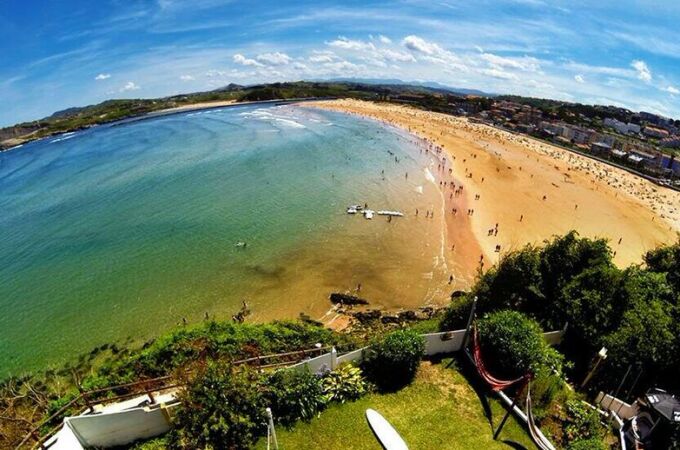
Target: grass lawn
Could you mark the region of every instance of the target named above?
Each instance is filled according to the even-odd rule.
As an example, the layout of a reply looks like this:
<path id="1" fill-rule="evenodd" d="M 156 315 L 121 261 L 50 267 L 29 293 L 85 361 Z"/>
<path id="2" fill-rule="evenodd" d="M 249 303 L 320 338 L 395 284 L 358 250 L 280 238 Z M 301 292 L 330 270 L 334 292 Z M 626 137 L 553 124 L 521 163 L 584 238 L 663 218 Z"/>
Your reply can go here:
<path id="1" fill-rule="evenodd" d="M 276 429 L 280 450 L 324 449 L 381 450 L 380 446 L 368 426 L 365 417 L 365 410 L 370 407 L 381 413 L 395 428 L 405 440 L 410 450 L 454 449 L 536 449 L 524 429 L 513 417 L 507 422 L 497 442 L 493 440 L 493 429 L 486 414 L 485 404 L 487 400 L 492 422 L 496 427 L 506 411 L 494 398 L 481 399 L 460 372 L 454 368 L 445 368 L 450 359 L 439 362 L 423 362 L 415 381 L 409 386 L 395 393 L 387 394 L 370 394 L 355 402 L 332 405 L 309 423 L 300 422 L 289 431 L 280 427 Z M 261 439 L 255 449 L 266 450 L 266 440 Z"/>

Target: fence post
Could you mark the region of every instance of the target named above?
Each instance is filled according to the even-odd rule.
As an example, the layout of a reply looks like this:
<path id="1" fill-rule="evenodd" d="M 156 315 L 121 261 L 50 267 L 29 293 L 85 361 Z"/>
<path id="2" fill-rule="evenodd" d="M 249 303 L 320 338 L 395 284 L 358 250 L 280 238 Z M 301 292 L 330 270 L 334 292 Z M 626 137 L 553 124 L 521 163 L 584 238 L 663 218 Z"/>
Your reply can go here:
<path id="1" fill-rule="evenodd" d="M 73 371 L 72 374 L 77 388 L 80 394 L 80 396 L 84 401 L 90 413 L 94 413 L 94 409 L 93 406 L 90 401 L 88 395 L 83 389 L 80 383 L 80 380 L 75 371 Z"/>
<path id="2" fill-rule="evenodd" d="M 275 450 L 278 450 L 278 445 L 272 413 L 271 408 L 266 408 L 266 413 L 268 417 L 268 428 L 267 445 L 267 449 L 271 448 L 269 444 L 271 443 L 269 441 L 270 435 L 273 440 Z"/>
<path id="3" fill-rule="evenodd" d="M 493 438 L 494 440 L 498 440 L 497 439 L 509 417 L 513 412 L 517 402 L 524 390 L 524 386 L 523 384 L 515 396 L 511 405 L 507 411 L 498 427 L 494 433 Z"/>
<path id="4" fill-rule="evenodd" d="M 461 346 L 461 348 L 463 351 L 466 347 L 469 339 L 471 328 L 475 315 L 477 303 L 478 298 L 475 296 L 472 304 L 465 332 Z"/>
<path id="5" fill-rule="evenodd" d="M 331 370 L 335 370 L 337 366 L 337 351 L 335 347 L 333 346 L 331 350 Z"/>

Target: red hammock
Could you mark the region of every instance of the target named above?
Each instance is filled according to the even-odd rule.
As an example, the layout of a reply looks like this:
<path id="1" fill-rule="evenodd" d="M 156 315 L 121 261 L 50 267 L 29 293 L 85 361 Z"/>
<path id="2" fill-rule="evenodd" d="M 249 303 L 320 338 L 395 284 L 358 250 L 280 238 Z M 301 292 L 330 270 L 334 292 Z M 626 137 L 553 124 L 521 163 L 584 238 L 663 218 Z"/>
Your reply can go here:
<path id="1" fill-rule="evenodd" d="M 513 380 L 501 380 L 492 376 L 487 370 L 482 359 L 481 350 L 478 339 L 476 326 L 474 329 L 473 327 L 472 342 L 472 354 L 475 366 L 479 374 L 491 387 L 495 391 L 500 391 L 516 383 L 525 379 L 528 375 L 525 375 Z"/>

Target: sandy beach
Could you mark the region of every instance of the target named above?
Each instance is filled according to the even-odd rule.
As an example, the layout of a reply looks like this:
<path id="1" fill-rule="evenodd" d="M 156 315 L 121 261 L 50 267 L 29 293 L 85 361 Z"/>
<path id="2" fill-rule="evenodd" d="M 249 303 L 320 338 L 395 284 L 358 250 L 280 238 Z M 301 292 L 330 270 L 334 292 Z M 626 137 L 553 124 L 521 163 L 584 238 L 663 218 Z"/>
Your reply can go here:
<path id="1" fill-rule="evenodd" d="M 680 228 L 680 193 L 657 186 L 648 181 L 624 171 L 531 138 L 510 133 L 462 118 L 418 110 L 410 107 L 345 99 L 310 103 L 304 105 L 360 115 L 382 121 L 406 130 L 421 139 L 421 150 L 433 156 L 430 169 L 435 175 L 446 200 L 444 210 L 447 226 L 447 255 L 456 287 L 465 288 L 471 284 L 481 264 L 487 269 L 505 253 L 528 244 L 538 244 L 556 234 L 563 234 L 575 228 L 582 236 L 607 238 L 615 254 L 614 261 L 621 266 L 640 263 L 643 253 L 662 244 L 676 242 Z"/>

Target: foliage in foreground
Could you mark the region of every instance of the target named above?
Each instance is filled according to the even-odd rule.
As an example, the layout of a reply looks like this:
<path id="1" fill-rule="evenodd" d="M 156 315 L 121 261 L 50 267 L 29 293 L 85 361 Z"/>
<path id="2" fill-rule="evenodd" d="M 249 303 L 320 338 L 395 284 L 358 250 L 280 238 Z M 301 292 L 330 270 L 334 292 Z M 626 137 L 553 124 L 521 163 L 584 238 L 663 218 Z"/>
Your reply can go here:
<path id="1" fill-rule="evenodd" d="M 341 366 L 337 371 L 327 373 L 322 376 L 313 374 L 306 370 L 286 369 L 262 376 L 245 367 L 235 368 L 224 362 L 211 361 L 189 380 L 188 386 L 181 396 L 182 404 L 175 418 L 175 426 L 168 438 L 172 448 L 249 449 L 259 437 L 266 435 L 267 427 L 266 408 L 270 406 L 277 422 L 289 427 L 299 420 L 309 421 L 331 403 L 358 399 L 367 392 L 366 383 L 359 369 L 349 364 Z"/>
<path id="2" fill-rule="evenodd" d="M 401 388 L 412 381 L 416 373 L 425 348 L 424 339 L 415 331 L 406 329 L 393 332 L 389 334 L 384 338 L 374 343 L 366 352 L 361 366 L 370 381 L 380 389 L 389 391 Z"/>
<path id="3" fill-rule="evenodd" d="M 516 311 L 500 311 L 487 315 L 477 323 L 481 347 L 489 369 L 505 378 L 512 379 L 529 373 L 549 375 L 553 371 L 561 374 L 563 359 L 561 354 L 547 344 L 543 337 L 542 331 L 537 322 Z"/>
<path id="4" fill-rule="evenodd" d="M 328 373 L 323 377 L 322 384 L 325 402 L 337 402 L 342 403 L 355 400 L 368 393 L 368 385 L 363 376 L 361 369 L 351 364 L 345 364 L 333 371 Z"/>
<path id="5" fill-rule="evenodd" d="M 334 345 L 340 350 L 354 348 L 355 344 L 350 336 L 340 334 L 316 325 L 290 321 L 265 324 L 244 324 L 209 321 L 193 326 L 178 328 L 140 347 L 124 347 L 114 344 L 106 344 L 95 349 L 75 364 L 69 364 L 58 370 L 51 370 L 41 375 L 8 379 L 0 383 L 0 414 L 17 420 L 4 420 L 0 416 L 0 448 L 13 448 L 41 419 L 49 416 L 78 395 L 73 378 L 74 373 L 81 379 L 82 387 L 86 390 L 102 388 L 181 372 L 184 367 L 203 364 L 215 360 L 227 360 L 232 361 L 257 356 L 312 348 L 317 342 L 325 346 Z M 61 421 L 61 417 L 43 427 L 44 432 Z M 128 393 L 128 389 L 119 389 L 107 395 Z M 74 415 L 79 408 L 75 407 L 65 413 Z"/>
<path id="6" fill-rule="evenodd" d="M 324 392 L 320 378 L 306 370 L 279 370 L 266 377 L 264 384 L 266 389 L 265 398 L 276 420 L 285 425 L 290 425 L 299 420 L 309 420 L 322 410 L 326 403 Z"/>
<path id="7" fill-rule="evenodd" d="M 182 403 L 174 419 L 175 425 L 170 434 L 171 447 L 185 449 L 205 448 L 238 450 L 250 448 L 266 428 L 267 419 L 265 413 L 266 404 L 258 386 L 258 377 L 253 371 L 246 369 L 234 369 L 230 365 L 219 362 L 210 362 L 205 369 L 192 379 L 180 397 Z"/>
<path id="8" fill-rule="evenodd" d="M 566 336 L 560 348 L 571 365 L 569 375 L 573 380 L 582 381 L 591 366 L 592 359 L 601 347 L 607 346 L 608 357 L 588 387 L 592 389 L 614 390 L 628 368 L 640 376 L 633 395 L 637 395 L 656 384 L 671 390 L 680 390 L 680 380 L 676 375 L 680 370 L 680 263 L 680 242 L 648 252 L 645 256 L 646 267 L 636 266 L 620 269 L 612 263 L 612 251 L 605 240 L 580 238 L 575 231 L 546 242 L 542 248 L 529 246 L 508 255 L 497 265 L 481 275 L 469 294 L 453 300 L 440 325 L 442 331 L 464 327 L 474 296 L 478 297 L 477 315 L 504 310 L 519 311 L 533 318 L 546 330 L 557 330 L 568 324 Z"/>

